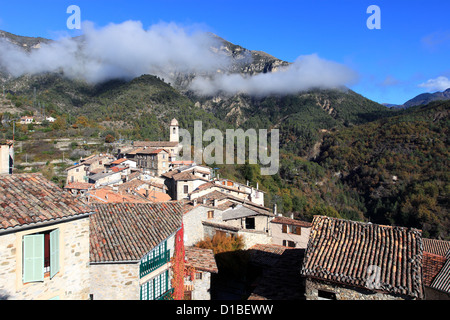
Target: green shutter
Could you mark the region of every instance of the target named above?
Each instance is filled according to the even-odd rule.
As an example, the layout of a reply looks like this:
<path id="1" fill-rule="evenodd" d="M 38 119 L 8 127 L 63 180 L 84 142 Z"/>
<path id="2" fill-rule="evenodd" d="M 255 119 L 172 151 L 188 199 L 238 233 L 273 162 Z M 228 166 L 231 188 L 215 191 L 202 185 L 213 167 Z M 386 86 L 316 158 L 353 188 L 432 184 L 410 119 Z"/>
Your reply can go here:
<path id="1" fill-rule="evenodd" d="M 26 282 L 43 281 L 44 279 L 44 234 L 37 234 L 35 235 L 27 235 L 23 237 L 23 282 L 26 283 Z"/>
<path id="2" fill-rule="evenodd" d="M 60 268 L 59 257 L 59 242 L 60 244 L 59 237 L 59 229 L 57 229 L 51 232 L 50 233 L 50 276 L 52 279 L 54 275 L 59 272 Z"/>

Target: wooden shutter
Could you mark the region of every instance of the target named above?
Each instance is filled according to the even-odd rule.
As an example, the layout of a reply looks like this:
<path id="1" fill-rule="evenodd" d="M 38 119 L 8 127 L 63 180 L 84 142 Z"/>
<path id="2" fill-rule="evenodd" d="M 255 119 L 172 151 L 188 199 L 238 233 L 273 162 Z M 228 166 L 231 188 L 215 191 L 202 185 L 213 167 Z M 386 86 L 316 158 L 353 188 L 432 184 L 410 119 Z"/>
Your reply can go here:
<path id="1" fill-rule="evenodd" d="M 287 225 L 284 225 L 283 223 L 282 228 L 282 233 L 287 233 Z"/>
<path id="2" fill-rule="evenodd" d="M 301 227 L 297 226 L 296 229 L 296 233 L 297 235 L 301 235 Z"/>
<path id="3" fill-rule="evenodd" d="M 23 237 L 23 281 L 24 283 L 44 280 L 44 234 L 36 234 L 34 235 L 27 235 Z"/>
<path id="4" fill-rule="evenodd" d="M 59 229 L 56 229 L 51 232 L 50 233 L 50 277 L 52 278 L 55 274 L 59 272 L 60 268 L 59 249 L 60 251 L 59 244 L 60 234 Z"/>

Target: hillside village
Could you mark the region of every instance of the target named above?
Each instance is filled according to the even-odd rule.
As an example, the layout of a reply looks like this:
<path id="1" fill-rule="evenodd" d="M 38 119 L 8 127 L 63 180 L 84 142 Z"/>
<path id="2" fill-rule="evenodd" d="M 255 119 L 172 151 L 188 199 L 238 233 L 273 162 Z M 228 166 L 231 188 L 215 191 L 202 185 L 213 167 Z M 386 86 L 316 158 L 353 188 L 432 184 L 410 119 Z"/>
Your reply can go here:
<path id="1" fill-rule="evenodd" d="M 250 181 L 244 184 L 222 178 L 213 168 L 190 161 L 182 161 L 176 157 L 180 149 L 178 120 L 173 119 L 170 124 L 170 141 L 136 141 L 113 154 L 101 153 L 85 157 L 66 169 L 67 179 L 63 189 L 37 173 L 14 174 L 14 141 L 3 141 L 0 151 L 0 299 L 139 300 L 185 299 L 190 300 L 233 299 L 264 300 L 389 300 L 396 299 L 415 300 L 450 299 L 450 241 L 423 238 L 421 230 L 353 221 L 317 215 L 310 223 L 279 214 L 276 206 L 268 208 L 264 200 L 265 193 Z M 235 252 L 218 252 L 198 245 L 204 240 L 220 238 L 240 239 L 242 246 Z M 237 273 L 245 276 L 233 278 Z"/>

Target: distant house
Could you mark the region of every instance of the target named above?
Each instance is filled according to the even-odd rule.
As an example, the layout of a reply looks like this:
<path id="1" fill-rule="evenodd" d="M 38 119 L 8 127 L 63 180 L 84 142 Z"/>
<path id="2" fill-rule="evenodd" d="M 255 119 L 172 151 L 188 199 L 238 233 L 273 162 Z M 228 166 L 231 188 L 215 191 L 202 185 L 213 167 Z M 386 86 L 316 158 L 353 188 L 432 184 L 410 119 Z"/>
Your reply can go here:
<path id="1" fill-rule="evenodd" d="M 170 154 L 166 149 L 155 149 L 144 147 L 137 150 L 134 159 L 137 163 L 137 167 L 143 169 L 144 173 L 147 172 L 151 175 L 157 177 L 161 176 L 165 172 L 169 170 Z"/>
<path id="2" fill-rule="evenodd" d="M 213 251 L 210 249 L 205 249 L 194 247 L 189 247 L 185 247 L 185 268 L 193 270 L 185 278 L 184 287 L 185 291 L 184 296 L 184 300 L 211 300 L 211 274 L 218 274 L 218 269 Z"/>
<path id="3" fill-rule="evenodd" d="M 97 188 L 102 186 L 106 186 L 116 184 L 120 184 L 123 182 L 122 179 L 122 175 L 120 171 L 115 172 L 113 171 L 111 172 L 105 172 L 107 173 L 102 172 L 89 176 L 88 178 L 89 183 L 95 184 L 96 189 Z"/>
<path id="4" fill-rule="evenodd" d="M 127 157 L 125 158 L 136 160 L 138 152 L 142 152 L 144 150 L 160 150 L 162 149 L 168 152 L 168 157 L 166 165 L 166 170 L 168 170 L 171 162 L 177 160 L 176 158 L 182 146 L 179 142 L 179 125 L 177 119 L 172 119 L 169 128 L 169 135 L 170 137 L 169 141 L 135 141 L 132 146 L 130 146 L 120 149 L 118 153 L 118 158 Z M 145 161 L 152 160 L 149 157 L 140 157 L 141 161 Z M 150 166 L 147 162 L 146 166 L 149 167 Z M 138 164 L 139 167 L 139 161 Z"/>
<path id="5" fill-rule="evenodd" d="M 89 180 L 89 176 L 93 174 L 103 172 L 105 169 L 105 165 L 110 163 L 113 159 L 111 155 L 107 154 L 100 154 L 96 155 L 92 155 L 86 158 L 81 158 L 79 162 L 72 166 L 65 169 L 67 176 L 66 181 L 66 185 L 70 183 L 77 182 L 83 182 L 96 183 Z"/>
<path id="6" fill-rule="evenodd" d="M 95 185 L 93 184 L 88 183 L 84 182 L 72 182 L 74 183 L 70 183 L 65 186 L 64 189 L 70 192 L 74 195 L 85 195 L 87 192 L 95 187 Z"/>
<path id="7" fill-rule="evenodd" d="M 271 225 L 272 236 L 272 240 L 274 244 L 295 248 L 301 248 L 306 249 L 308 241 L 312 224 L 308 222 L 297 220 L 290 218 L 278 215 L 274 219 L 270 221 Z"/>
<path id="8" fill-rule="evenodd" d="M 22 116 L 20 119 L 19 123 L 22 124 L 26 125 L 29 124 L 33 123 L 34 119 L 34 117 L 30 116 Z"/>
<path id="9" fill-rule="evenodd" d="M 113 204 L 93 204 L 96 211 L 91 217 L 90 236 L 90 244 L 91 296 L 93 300 L 156 300 L 163 299 L 172 292 L 171 283 L 170 259 L 173 257 L 175 245 L 175 235 L 182 226 L 182 210 L 180 204 L 174 203 L 154 204 L 123 203 Z"/>
<path id="10" fill-rule="evenodd" d="M 193 165 L 182 167 L 163 173 L 162 175 L 166 180 L 165 184 L 167 185 L 169 191 L 169 195 L 175 200 L 179 200 L 189 198 L 191 193 L 195 190 L 200 186 L 210 181 L 211 175 L 210 168 L 193 164 Z"/>
<path id="11" fill-rule="evenodd" d="M 130 159 L 122 158 L 120 159 L 115 160 L 110 163 L 110 167 L 123 166 L 123 167 L 136 168 L 136 161 Z"/>
<path id="12" fill-rule="evenodd" d="M 215 190 L 240 198 L 245 201 L 249 201 L 262 206 L 264 205 L 264 192 L 258 189 L 258 185 L 256 188 L 226 179 L 216 179 L 210 182 L 202 184 L 193 189 L 191 193 L 191 198 L 200 197 Z"/>
<path id="13" fill-rule="evenodd" d="M 422 235 L 420 230 L 358 222 L 321 216 L 315 216 L 312 223 L 310 238 L 306 251 L 301 271 L 305 279 L 305 294 L 307 299 L 363 300 L 386 300 L 401 299 L 410 300 L 414 299 L 419 300 L 424 298 L 422 275 L 422 250 L 423 246 Z"/>
<path id="14" fill-rule="evenodd" d="M 248 248 L 257 243 L 271 243 L 271 239 L 270 222 L 275 216 L 272 211 L 264 207 L 218 191 L 213 191 L 200 197 L 189 200 L 183 200 L 185 213 L 183 217 L 185 238 L 185 245 L 190 246 L 207 237 L 212 237 L 218 233 L 234 236 L 239 235 L 243 237 L 244 241 L 244 248 Z"/>
<path id="15" fill-rule="evenodd" d="M 55 122 L 56 120 L 57 119 L 51 116 L 48 116 L 44 119 L 47 121 L 51 123 Z"/>
<path id="16" fill-rule="evenodd" d="M 91 208 L 70 194 L 44 178 L 41 174 L 0 175 L 0 276 L 0 295 L 1 299 L 36 300 L 58 299 L 65 300 L 88 300 L 90 287 L 89 262 L 89 217 L 92 212 Z"/>

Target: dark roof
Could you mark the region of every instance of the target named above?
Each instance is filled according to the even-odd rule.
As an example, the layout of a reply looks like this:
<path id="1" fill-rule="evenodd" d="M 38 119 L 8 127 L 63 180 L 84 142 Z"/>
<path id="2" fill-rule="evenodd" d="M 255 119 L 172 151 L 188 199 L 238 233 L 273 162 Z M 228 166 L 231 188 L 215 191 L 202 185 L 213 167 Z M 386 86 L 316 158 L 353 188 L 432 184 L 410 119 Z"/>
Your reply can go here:
<path id="1" fill-rule="evenodd" d="M 154 147 L 158 148 L 167 147 L 175 147 L 179 145 L 179 142 L 161 141 L 135 141 L 133 144 L 134 147 Z"/>
<path id="2" fill-rule="evenodd" d="M 214 254 L 212 249 L 206 249 L 188 246 L 185 246 L 185 257 L 186 263 L 185 261 L 186 266 L 192 267 L 198 270 L 206 271 L 212 273 L 218 273 L 218 270 Z"/>
<path id="3" fill-rule="evenodd" d="M 450 258 L 450 241 L 439 240 L 433 239 L 424 238 L 423 241 L 424 248 L 423 250 L 430 253 Z"/>
<path id="4" fill-rule="evenodd" d="M 26 174 L 0 175 L 0 230 L 21 226 L 63 219 L 87 214 L 92 212 L 92 208 L 55 184 L 46 179 L 39 173 L 29 173 Z"/>
<path id="5" fill-rule="evenodd" d="M 96 263 L 107 262 L 130 261 L 137 261 L 159 244 L 173 234 L 181 227 L 182 221 L 182 208 L 180 204 L 176 202 L 163 202 L 159 203 L 124 203 L 92 204 L 96 211 L 91 217 L 90 232 L 90 261 Z"/>
<path id="6" fill-rule="evenodd" d="M 277 216 L 270 222 L 274 223 L 283 224 L 293 225 L 302 227 L 307 228 L 309 228 L 313 225 L 309 222 L 303 221 L 289 218 L 287 217 L 281 216 Z"/>
<path id="7" fill-rule="evenodd" d="M 448 294 L 450 293 L 450 259 L 447 259 L 446 263 L 444 265 L 441 269 L 439 273 L 435 278 L 431 284 L 430 286 L 431 288 L 445 292 Z"/>
<path id="8" fill-rule="evenodd" d="M 422 276 L 422 256 L 423 244 L 420 230 L 358 222 L 321 216 L 315 216 L 301 273 L 305 276 L 355 287 L 370 289 L 371 285 L 368 285 L 370 266 L 378 266 L 380 277 L 376 290 L 391 294 L 423 299 Z"/>

